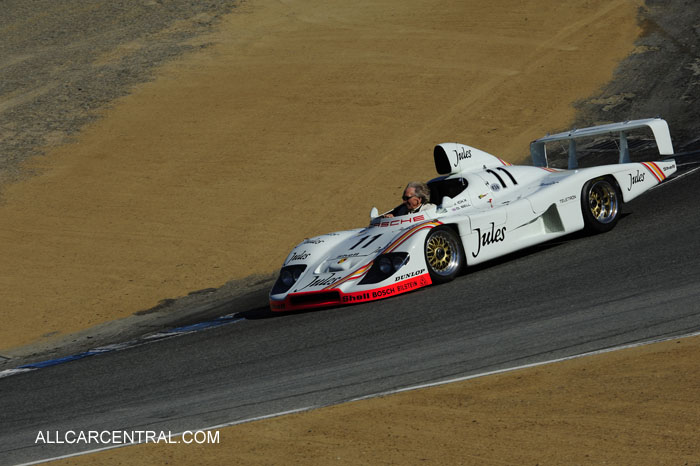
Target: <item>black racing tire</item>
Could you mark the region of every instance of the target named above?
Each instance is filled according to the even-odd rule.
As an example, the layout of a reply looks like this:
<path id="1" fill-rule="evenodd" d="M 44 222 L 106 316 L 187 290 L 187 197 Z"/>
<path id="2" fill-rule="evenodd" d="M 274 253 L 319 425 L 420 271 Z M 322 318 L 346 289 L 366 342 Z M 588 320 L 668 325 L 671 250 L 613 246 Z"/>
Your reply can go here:
<path id="1" fill-rule="evenodd" d="M 464 250 L 459 237 L 452 228 L 442 225 L 430 230 L 426 238 L 424 249 L 425 259 L 431 279 L 434 284 L 446 283 L 454 279 L 460 272 L 464 266 L 465 262 L 465 257 Z"/>
<path id="2" fill-rule="evenodd" d="M 603 233 L 611 230 L 616 224 L 621 216 L 622 208 L 622 197 L 618 186 L 613 177 L 602 177 L 587 181 L 583 187 L 581 197 L 581 204 L 585 227 L 586 231 L 590 233 Z"/>

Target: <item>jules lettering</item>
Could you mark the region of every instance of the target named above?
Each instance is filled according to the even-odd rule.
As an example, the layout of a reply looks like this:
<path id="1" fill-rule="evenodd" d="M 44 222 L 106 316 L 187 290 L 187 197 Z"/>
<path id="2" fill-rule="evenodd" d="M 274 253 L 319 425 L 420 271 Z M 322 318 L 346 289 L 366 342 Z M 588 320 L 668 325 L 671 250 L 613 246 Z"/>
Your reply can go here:
<path id="1" fill-rule="evenodd" d="M 638 170 L 637 171 L 636 175 L 629 174 L 630 180 L 628 191 L 631 191 L 632 187 L 636 184 L 644 181 L 645 173 Z"/>
<path id="2" fill-rule="evenodd" d="M 479 255 L 481 248 L 489 245 L 495 243 L 505 241 L 506 226 L 495 228 L 495 225 L 492 221 L 490 230 L 483 233 L 480 228 L 474 228 L 477 233 L 478 241 L 478 247 L 476 253 L 472 252 L 472 256 L 475 258 Z"/>
<path id="3" fill-rule="evenodd" d="M 471 150 L 467 150 L 463 148 L 462 147 L 459 151 L 457 150 L 453 150 L 457 158 L 454 164 L 453 163 L 454 167 L 458 166 L 460 161 L 463 160 L 470 159 L 472 156 Z"/>

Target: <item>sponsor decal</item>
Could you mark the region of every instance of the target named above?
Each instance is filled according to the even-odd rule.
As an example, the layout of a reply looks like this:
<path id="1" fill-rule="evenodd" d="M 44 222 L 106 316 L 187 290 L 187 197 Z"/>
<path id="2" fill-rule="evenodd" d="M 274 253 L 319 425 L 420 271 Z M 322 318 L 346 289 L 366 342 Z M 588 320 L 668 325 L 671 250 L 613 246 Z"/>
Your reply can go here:
<path id="1" fill-rule="evenodd" d="M 361 302 L 366 301 L 371 299 L 371 295 L 370 292 L 366 292 L 362 293 L 348 294 L 342 296 L 341 301 L 344 303 Z"/>
<path id="2" fill-rule="evenodd" d="M 456 207 L 453 207 L 449 209 L 454 212 L 462 209 L 470 207 L 471 205 L 470 201 L 466 199 L 461 199 L 455 202 Z"/>
<path id="3" fill-rule="evenodd" d="M 491 190 L 495 192 L 499 191 L 500 190 L 500 186 L 497 184 L 492 184 L 491 186 Z"/>
<path id="4" fill-rule="evenodd" d="M 299 260 L 304 260 L 310 256 L 310 254 L 305 251 L 298 253 L 293 252 L 289 262 Z"/>
<path id="5" fill-rule="evenodd" d="M 576 195 L 573 195 L 566 197 L 559 200 L 559 203 L 562 204 L 575 200 L 577 197 Z"/>
<path id="6" fill-rule="evenodd" d="M 281 301 L 276 301 L 270 300 L 270 304 L 271 310 L 275 311 L 278 310 L 284 310 L 285 308 L 285 303 Z"/>
<path id="7" fill-rule="evenodd" d="M 664 172 L 671 170 L 675 170 L 676 169 L 676 165 L 674 164 L 670 166 L 665 166 L 663 169 Z"/>
<path id="8" fill-rule="evenodd" d="M 324 240 L 319 238 L 316 238 L 312 239 L 307 239 L 303 242 L 300 244 L 320 244 L 324 242 Z"/>
<path id="9" fill-rule="evenodd" d="M 414 272 L 410 272 L 396 277 L 395 280 L 396 282 L 405 280 L 414 277 L 424 274 L 426 271 L 425 269 L 421 269 L 419 270 Z"/>
<path id="10" fill-rule="evenodd" d="M 494 222 L 491 222 L 491 230 L 482 233 L 480 228 L 475 228 L 477 235 L 477 240 L 478 247 L 476 253 L 472 252 L 472 256 L 475 258 L 479 255 L 481 248 L 489 245 L 495 243 L 505 241 L 506 226 L 495 228 Z"/>
<path id="11" fill-rule="evenodd" d="M 431 284 L 428 274 L 424 274 L 388 286 L 373 290 L 354 293 L 343 294 L 341 298 L 341 303 L 353 303 L 374 300 L 389 297 L 417 289 Z"/>
<path id="12" fill-rule="evenodd" d="M 463 160 L 470 159 L 472 156 L 471 150 L 467 150 L 464 148 L 460 148 L 460 151 L 452 149 L 457 158 L 457 159 L 453 165 L 454 167 L 458 166 L 460 161 Z"/>
<path id="13" fill-rule="evenodd" d="M 478 195 L 479 200 L 480 199 L 482 199 L 487 196 L 488 196 L 488 193 L 484 194 L 482 194 Z"/>
<path id="14" fill-rule="evenodd" d="M 335 257 L 335 259 L 342 259 L 337 263 L 341 263 L 351 257 L 357 257 L 361 254 L 358 252 L 350 254 L 342 254 Z"/>
<path id="15" fill-rule="evenodd" d="M 376 221 L 372 221 L 371 225 L 375 226 L 384 227 L 389 227 L 402 225 L 407 224 L 409 226 L 413 223 L 425 221 L 425 215 L 418 215 L 413 217 L 405 218 L 397 218 L 392 220 L 386 219 L 376 219 Z"/>
<path id="16" fill-rule="evenodd" d="M 300 291 L 311 287 L 328 286 L 335 284 L 339 280 L 337 277 L 335 272 L 331 272 L 330 276 L 324 277 L 320 277 L 318 276 L 314 277 L 312 281 L 301 289 L 294 291 Z"/>
<path id="17" fill-rule="evenodd" d="M 541 188 L 543 186 L 549 186 L 554 185 L 559 183 L 559 181 L 554 181 L 552 182 L 544 182 L 540 184 Z"/>
<path id="18" fill-rule="evenodd" d="M 631 191 L 632 187 L 636 184 L 644 181 L 645 177 L 645 173 L 641 173 L 638 169 L 635 175 L 629 174 L 629 179 L 630 177 L 628 191 Z"/>

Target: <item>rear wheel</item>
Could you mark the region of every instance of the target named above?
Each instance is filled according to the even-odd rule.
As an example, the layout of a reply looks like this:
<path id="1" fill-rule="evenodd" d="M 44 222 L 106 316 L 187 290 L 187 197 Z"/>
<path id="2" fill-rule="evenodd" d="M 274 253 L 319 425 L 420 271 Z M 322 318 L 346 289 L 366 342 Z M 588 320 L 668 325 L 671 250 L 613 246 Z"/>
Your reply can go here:
<path id="1" fill-rule="evenodd" d="M 428 233 L 425 243 L 425 259 L 431 279 L 436 284 L 448 282 L 455 278 L 462 268 L 464 264 L 464 252 L 459 238 L 455 232 L 450 228 L 446 226 L 439 226 L 434 228 Z"/>
<path id="2" fill-rule="evenodd" d="M 613 228 L 619 219 L 621 209 L 622 199 L 615 181 L 607 177 L 590 180 L 584 185 L 581 197 L 582 210 L 586 229 L 590 232 L 595 233 L 607 232 Z"/>

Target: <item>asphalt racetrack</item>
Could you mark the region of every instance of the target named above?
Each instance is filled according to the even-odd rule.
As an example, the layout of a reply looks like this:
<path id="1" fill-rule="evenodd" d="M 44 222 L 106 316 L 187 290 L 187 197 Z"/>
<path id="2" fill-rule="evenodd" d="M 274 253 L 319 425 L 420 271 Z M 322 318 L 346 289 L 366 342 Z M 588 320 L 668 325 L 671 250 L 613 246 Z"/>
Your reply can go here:
<path id="1" fill-rule="evenodd" d="M 181 432 L 307 407 L 326 405 L 403 387 L 518 366 L 651 339 L 696 331 L 700 327 L 698 239 L 700 224 L 696 202 L 700 195 L 700 173 L 692 172 L 664 184 L 626 206 L 625 216 L 611 233 L 590 237 L 570 237 L 475 269 L 448 284 L 373 303 L 313 312 L 271 316 L 264 308 L 239 316 L 244 318 L 226 326 L 0 379 L 0 464 L 17 464 L 89 450 L 97 446 L 35 443 L 39 431 L 142 430 Z"/>

